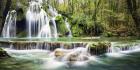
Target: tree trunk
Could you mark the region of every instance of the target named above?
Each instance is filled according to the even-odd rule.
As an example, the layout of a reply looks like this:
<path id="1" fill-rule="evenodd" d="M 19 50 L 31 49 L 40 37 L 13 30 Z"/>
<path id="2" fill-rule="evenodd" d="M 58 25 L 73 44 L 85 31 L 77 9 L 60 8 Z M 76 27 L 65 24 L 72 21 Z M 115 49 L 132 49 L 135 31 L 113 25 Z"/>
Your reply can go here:
<path id="1" fill-rule="evenodd" d="M 128 9 L 131 14 L 137 28 L 138 29 L 140 29 L 140 16 L 138 16 L 137 8 L 138 10 L 137 1 L 135 0 L 127 0 L 127 3 Z"/>

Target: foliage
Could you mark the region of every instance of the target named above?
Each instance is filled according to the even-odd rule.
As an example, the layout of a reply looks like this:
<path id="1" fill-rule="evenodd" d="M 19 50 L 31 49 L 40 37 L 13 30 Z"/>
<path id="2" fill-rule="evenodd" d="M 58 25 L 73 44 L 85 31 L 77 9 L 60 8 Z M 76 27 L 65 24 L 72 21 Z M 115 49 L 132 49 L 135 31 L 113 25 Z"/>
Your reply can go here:
<path id="1" fill-rule="evenodd" d="M 90 53 L 93 55 L 98 55 L 103 54 L 109 51 L 106 50 L 110 47 L 111 47 L 111 44 L 108 42 L 95 42 L 97 43 L 92 43 L 89 47 Z"/>
<path id="2" fill-rule="evenodd" d="M 56 16 L 56 19 L 55 20 L 57 24 L 58 33 L 64 35 L 68 32 L 68 28 L 67 30 L 64 19 L 61 15 Z"/>
<path id="3" fill-rule="evenodd" d="M 76 36 L 82 36 L 80 35 L 86 36 L 84 35 L 91 36 L 95 36 L 103 34 L 103 35 L 108 36 L 117 36 L 115 35 L 121 36 L 121 30 L 120 32 L 116 31 L 125 27 L 126 32 L 126 36 L 132 35 L 136 35 L 134 34 L 134 30 L 136 32 L 135 24 L 134 23 L 133 19 L 128 11 L 127 1 L 125 0 L 85 0 L 65 0 L 65 2 L 61 4 L 57 3 L 56 1 L 51 1 L 51 3 L 59 12 L 59 13 L 68 18 L 71 24 L 72 30 L 73 35 Z M 55 2 L 55 5 L 54 3 Z M 117 34 L 118 33 L 120 34 Z"/>
<path id="4" fill-rule="evenodd" d="M 59 3 L 58 0 L 44 0 L 42 7 L 47 11 L 49 5 L 53 6 L 57 10 L 59 14 L 62 14 L 61 18 L 60 16 L 56 17 L 57 24 L 59 31 L 59 32 L 63 32 L 60 34 L 64 34 L 68 31 L 67 30 L 64 24 L 65 22 L 65 18 L 67 18 L 71 26 L 71 29 L 73 36 L 79 37 L 80 36 L 98 36 L 103 35 L 108 37 L 115 36 L 139 36 L 140 34 L 139 30 L 140 28 L 139 21 L 140 15 L 140 0 L 64 0 L 64 3 Z M 23 16 L 25 16 L 26 10 L 28 6 L 28 0 L 20 0 L 19 3 L 21 5 L 17 6 L 17 0 L 12 0 L 12 4 L 11 9 L 17 9 L 17 7 L 23 11 L 18 14 L 18 19 L 16 20 L 20 20 L 24 18 Z M 1 10 L 0 12 L 2 12 Z"/>

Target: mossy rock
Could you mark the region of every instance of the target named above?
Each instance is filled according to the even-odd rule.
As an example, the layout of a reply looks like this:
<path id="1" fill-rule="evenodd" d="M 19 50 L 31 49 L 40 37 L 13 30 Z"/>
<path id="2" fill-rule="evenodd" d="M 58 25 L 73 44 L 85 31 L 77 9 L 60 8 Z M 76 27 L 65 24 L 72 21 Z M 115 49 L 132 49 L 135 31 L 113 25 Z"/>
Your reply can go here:
<path id="1" fill-rule="evenodd" d="M 65 35 L 69 32 L 65 24 L 65 22 L 63 16 L 58 15 L 58 17 L 57 15 L 55 20 L 57 24 L 58 32 L 60 35 L 67 36 Z"/>
<path id="2" fill-rule="evenodd" d="M 111 47 L 111 43 L 107 42 L 100 42 L 96 43 L 92 43 L 89 48 L 90 54 L 93 55 L 100 55 L 105 53 L 108 52 L 108 48 Z"/>
<path id="3" fill-rule="evenodd" d="M 6 58 L 10 57 L 6 51 L 4 51 L 1 47 L 0 50 L 0 58 Z"/>

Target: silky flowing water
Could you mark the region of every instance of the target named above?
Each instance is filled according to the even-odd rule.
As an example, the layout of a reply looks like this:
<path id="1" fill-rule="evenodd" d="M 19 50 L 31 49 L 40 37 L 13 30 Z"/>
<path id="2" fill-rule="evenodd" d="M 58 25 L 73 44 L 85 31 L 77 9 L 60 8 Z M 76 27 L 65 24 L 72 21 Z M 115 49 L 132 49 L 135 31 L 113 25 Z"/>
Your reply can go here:
<path id="1" fill-rule="evenodd" d="M 139 65 L 140 67 L 140 59 L 139 61 L 140 57 L 140 52 L 136 52 L 134 53 L 128 54 L 124 56 L 120 57 L 119 58 L 106 56 L 104 55 L 96 57 L 93 57 L 93 60 L 91 60 L 87 62 L 80 62 L 74 65 L 66 64 L 52 60 L 50 59 L 52 58 L 47 57 L 47 53 L 45 56 L 45 53 L 29 54 L 15 54 L 18 56 L 10 59 L 0 59 L 0 69 L 3 70 L 126 70 L 124 69 L 131 70 L 138 70 L 140 69 Z"/>
<path id="2" fill-rule="evenodd" d="M 86 42 L 91 43 L 89 42 L 103 41 L 103 39 L 93 38 L 87 39 L 85 38 L 72 40 L 72 34 L 71 27 L 67 19 L 68 18 L 64 18 L 64 22 L 65 27 L 67 30 L 66 34 L 66 38 L 59 38 L 59 32 L 61 33 L 58 28 L 56 21 L 57 16 L 58 17 L 62 17 L 62 15 L 58 13 L 56 9 L 50 5 L 48 5 L 48 7 L 47 11 L 42 8 L 43 0 L 29 0 L 28 7 L 26 13 L 26 31 L 27 37 L 23 38 L 24 37 L 18 38 L 16 25 L 17 13 L 15 10 L 9 11 L 6 18 L 2 33 L 3 38 L 1 39 L 0 37 L 0 42 L 4 43 L 15 42 L 34 42 L 37 44 L 33 45 L 30 44 L 24 47 L 21 45 L 24 49 L 26 47 L 28 48 L 22 50 L 14 49 L 12 44 L 9 46 L 1 45 L 0 43 L 0 47 L 4 48 L 7 52 L 12 58 L 10 58 L 0 59 L 0 70 L 126 70 L 140 70 L 140 42 L 139 40 L 135 41 L 132 39 L 134 42 L 130 41 L 131 39 L 126 39 L 124 40 L 129 42 L 125 44 L 124 42 L 118 41 L 118 38 L 115 39 L 110 41 L 111 42 L 111 46 L 107 51 L 107 52 L 101 55 L 91 55 L 88 50 L 88 43 L 86 47 L 80 46 L 76 46 L 74 45 L 72 49 L 64 49 L 64 47 L 62 44 L 59 48 L 55 49 L 64 52 L 63 54 L 65 54 L 64 57 L 56 58 L 54 52 L 56 51 L 52 51 L 48 49 L 53 46 L 46 47 L 48 45 L 45 43 L 45 50 L 44 48 L 39 48 L 43 45 L 38 43 L 41 41 L 42 42 L 59 42 L 59 43 L 64 42 L 78 42 L 82 43 Z M 76 59 L 73 59 L 76 61 L 68 61 L 69 57 L 74 54 L 74 57 L 76 53 Z M 59 3 L 64 3 L 64 0 L 58 0 Z M 109 39 L 105 39 L 104 41 L 108 40 Z M 124 48 L 123 47 L 123 46 L 128 46 Z"/>
<path id="3" fill-rule="evenodd" d="M 123 42 L 112 42 L 113 46 L 110 47 L 111 51 L 108 52 L 104 54 L 98 56 L 96 55 L 89 56 L 89 60 L 83 61 L 77 61 L 73 63 L 70 63 L 66 61 L 61 60 L 61 61 L 58 60 L 54 58 L 53 51 L 51 52 L 47 50 L 36 49 L 28 50 L 16 50 L 8 48 L 5 48 L 5 50 L 14 58 L 0 59 L 0 70 L 126 70 L 124 69 L 131 70 L 138 70 L 140 69 L 139 65 L 140 66 L 140 47 L 139 40 L 137 43 L 137 41 L 135 42 L 127 42 L 129 43 Z M 128 49 L 123 51 L 123 48 L 119 48 L 121 49 L 118 48 L 126 45 L 134 48 L 126 48 Z M 80 50 L 82 50 L 82 48 L 77 48 Z"/>

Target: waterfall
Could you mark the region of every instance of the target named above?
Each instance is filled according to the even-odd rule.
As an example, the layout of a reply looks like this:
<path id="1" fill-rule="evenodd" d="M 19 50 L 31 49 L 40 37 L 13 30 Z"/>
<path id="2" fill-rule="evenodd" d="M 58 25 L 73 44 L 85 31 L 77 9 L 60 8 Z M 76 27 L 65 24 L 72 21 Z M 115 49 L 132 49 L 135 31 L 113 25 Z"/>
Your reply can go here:
<path id="1" fill-rule="evenodd" d="M 29 0 L 29 6 L 26 13 L 26 32 L 27 38 L 53 38 L 57 39 L 59 37 L 58 34 L 58 30 L 56 21 L 55 21 L 57 16 L 61 16 L 61 14 L 58 14 L 57 10 L 50 5 L 49 6 L 48 10 L 47 11 L 49 12 L 47 12 L 43 9 L 42 4 L 46 4 L 42 2 L 45 2 L 45 0 Z M 15 37 L 16 37 L 16 17 L 17 15 L 15 10 L 11 11 L 9 11 L 7 15 L 4 27 L 3 26 L 2 36 L 6 38 Z M 65 25 L 66 25 L 66 29 L 67 28 L 69 32 L 68 37 L 72 37 L 72 32 L 71 32 L 69 23 L 68 23 L 66 19 L 64 26 Z M 20 4 L 18 1 L 17 5 L 20 6 Z"/>
<path id="2" fill-rule="evenodd" d="M 26 14 L 27 24 L 27 29 L 28 37 L 30 38 L 34 37 L 45 38 L 56 38 L 58 37 L 56 24 L 55 20 L 55 16 L 56 17 L 58 13 L 56 13 L 56 12 L 50 5 L 49 9 L 49 13 L 50 12 L 52 17 L 48 17 L 48 14 L 42 9 L 41 4 L 40 2 L 32 1 L 31 0 L 30 5 Z M 51 21 L 52 21 L 52 23 L 48 23 Z"/>
<path id="3" fill-rule="evenodd" d="M 55 17 L 61 14 L 58 14 L 57 10 L 50 5 L 49 4 L 49 9 L 48 9 L 50 14 L 51 14 L 52 17 Z"/>
<path id="4" fill-rule="evenodd" d="M 108 50 L 107 55 L 113 57 L 121 57 L 125 55 L 126 54 L 135 52 L 139 52 L 140 50 L 140 45 L 135 43 L 129 44 L 120 44 L 113 42 L 111 46 Z"/>
<path id="5" fill-rule="evenodd" d="M 55 20 L 55 17 L 59 15 L 58 14 L 57 11 L 50 6 L 49 7 L 49 13 L 51 13 L 52 18 L 51 16 L 49 20 L 46 20 L 47 24 L 45 24 L 42 28 L 41 26 L 41 30 L 38 35 L 41 39 L 41 37 L 52 38 L 57 38 L 58 36 L 57 28 Z M 51 21 L 50 25 L 49 22 L 49 21 Z"/>
<path id="6" fill-rule="evenodd" d="M 11 10 L 13 11 L 9 11 L 6 18 L 5 23 L 3 28 L 2 35 L 4 38 L 16 37 L 16 20 L 17 14 L 15 10 Z"/>
<path id="7" fill-rule="evenodd" d="M 135 43 L 129 44 L 124 44 L 112 43 L 112 46 L 108 49 L 108 53 L 119 53 L 129 51 L 139 50 L 140 46 L 140 45 Z"/>
<path id="8" fill-rule="evenodd" d="M 27 26 L 27 30 L 28 36 L 29 38 L 34 37 L 38 37 L 36 36 L 41 37 L 46 37 L 46 38 L 50 37 L 50 32 L 49 19 L 47 14 L 42 8 L 40 2 L 31 1 L 28 9 L 26 14 Z M 46 28 L 48 29 L 45 29 Z"/>
<path id="9" fill-rule="evenodd" d="M 23 43 L 11 43 L 13 44 L 9 47 L 12 49 L 6 49 L 7 52 L 13 57 L 23 58 L 27 58 L 32 57 L 32 58 L 36 57 L 37 58 L 45 60 L 43 61 L 49 60 L 44 64 L 49 65 L 53 63 L 54 63 L 54 64 L 58 62 L 60 63 L 64 63 L 65 65 L 69 64 L 74 65 L 81 65 L 85 64 L 84 65 L 88 62 L 92 61 L 101 62 L 97 60 L 100 56 L 99 56 L 95 54 L 96 55 L 91 55 L 89 50 L 91 46 L 89 46 L 93 44 L 91 43 L 73 43 L 69 44 L 65 43 L 54 43 L 50 42 L 52 43 L 44 42 L 36 42 L 38 43 L 32 42 L 33 43 L 26 42 L 25 44 Z M 125 44 L 112 43 L 112 45 L 113 46 L 109 47 L 108 52 L 105 52 L 105 53 L 109 53 L 106 55 L 113 57 L 121 57 L 127 54 L 128 53 L 134 52 L 136 51 L 140 51 L 140 44 L 129 44 L 123 45 Z M 101 58 L 103 54 L 104 55 L 104 52 L 101 56 Z M 40 55 L 43 56 L 43 57 L 40 57 Z M 45 56 L 47 57 L 44 58 L 44 56 Z M 122 46 L 120 47 L 117 46 Z M 100 51 L 102 51 L 101 49 Z"/>
<path id="10" fill-rule="evenodd" d="M 49 22 L 43 26 L 38 34 L 38 37 L 41 38 L 42 37 L 47 38 L 51 38 L 52 36 L 51 37 L 51 32 Z"/>
<path id="11" fill-rule="evenodd" d="M 72 33 L 70 28 L 70 24 L 68 22 L 66 18 L 65 23 L 65 24 L 69 32 L 68 35 L 68 37 L 72 37 Z"/>
<path id="12" fill-rule="evenodd" d="M 52 25 L 51 23 L 51 28 L 52 32 L 51 30 L 52 36 L 53 38 L 57 38 L 58 37 L 58 33 L 56 24 L 55 20 L 58 15 L 59 15 L 55 8 L 53 8 L 53 7 L 49 5 L 49 12 L 51 15 L 52 16 L 51 21 Z"/>
<path id="13" fill-rule="evenodd" d="M 59 14 L 58 13 L 56 10 L 56 9 L 49 5 L 49 11 L 52 16 L 53 16 L 52 21 L 52 22 L 54 26 L 53 30 L 54 29 L 53 33 L 54 31 L 54 35 L 56 38 L 57 34 L 57 29 L 55 21 L 55 19 L 57 16 L 61 16 L 63 15 Z M 65 25 L 69 32 L 68 33 L 68 37 L 72 37 L 72 33 L 70 28 L 70 24 L 68 22 L 66 18 L 65 23 Z"/>
<path id="14" fill-rule="evenodd" d="M 108 50 L 108 53 L 117 53 L 121 51 L 121 49 L 120 48 L 115 46 L 117 44 L 113 42 L 112 44 L 111 42 L 111 46 Z"/>

